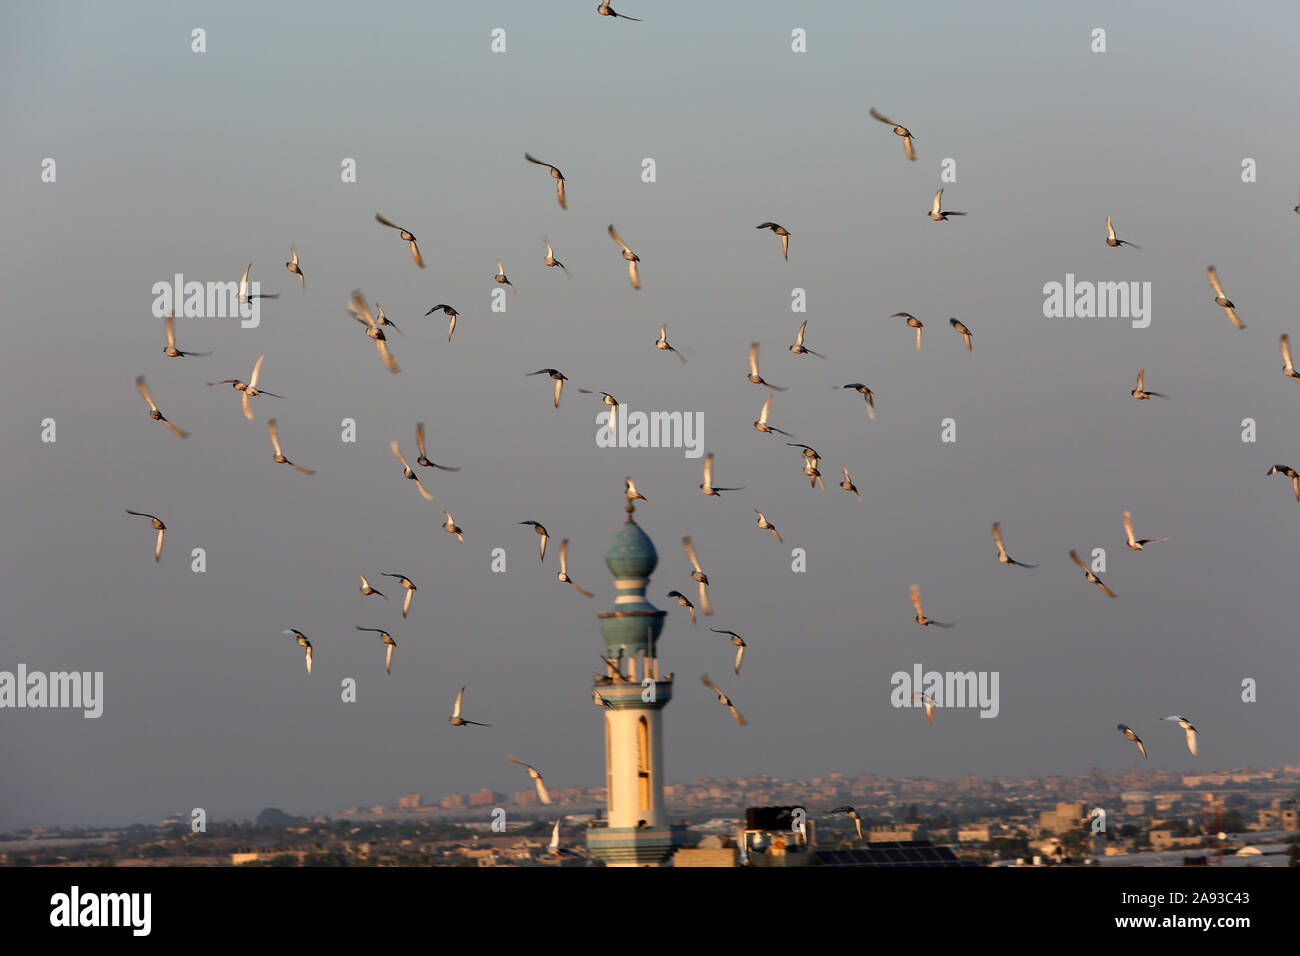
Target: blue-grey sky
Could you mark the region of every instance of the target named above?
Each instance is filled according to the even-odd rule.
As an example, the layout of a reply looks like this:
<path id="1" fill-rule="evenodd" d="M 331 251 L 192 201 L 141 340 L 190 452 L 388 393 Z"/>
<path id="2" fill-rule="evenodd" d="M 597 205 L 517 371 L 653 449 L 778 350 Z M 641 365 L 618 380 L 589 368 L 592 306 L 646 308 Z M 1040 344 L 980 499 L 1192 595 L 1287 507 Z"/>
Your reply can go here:
<path id="1" fill-rule="evenodd" d="M 401 793 L 527 789 L 511 752 L 542 768 L 551 787 L 603 782 L 602 716 L 590 703 L 590 674 L 614 588 L 602 557 L 621 520 L 624 475 L 654 503 L 636 515 L 660 551 L 648 597 L 669 612 L 660 654 L 678 682 L 665 718 L 667 779 L 755 774 L 1015 775 L 1127 768 L 1136 754 L 1114 725 L 1136 728 L 1156 769 L 1295 763 L 1294 544 L 1300 506 L 1270 464 L 1297 464 L 1297 385 L 1280 374 L 1279 333 L 1293 332 L 1300 138 L 1294 120 L 1296 9 L 1270 4 L 1092 5 L 620 2 L 627 23 L 579 3 L 19 5 L 0 11 L 0 197 L 11 347 L 0 358 L 2 669 L 104 671 L 104 712 L 0 710 L 0 826 L 129 822 L 202 806 L 212 818 L 390 803 Z M 700 462 L 677 451 L 597 448 L 599 400 L 574 386 L 611 391 L 632 409 L 701 412 L 719 483 L 747 488 L 717 500 L 699 494 Z M 167 359 L 150 289 L 159 280 L 236 280 L 249 260 L 269 300 L 255 330 L 230 319 L 179 319 L 179 345 L 212 357 Z M 890 674 L 924 668 L 1000 672 L 1000 716 L 892 708 Z M 1044 318 L 1043 285 L 1076 279 L 1151 282 L 1152 320 Z M 797 451 L 750 427 L 769 391 L 744 379 L 751 340 L 777 393 L 771 421 L 821 450 L 827 491 L 808 489 Z M 358 287 L 403 328 L 388 339 L 403 372 L 391 376 L 343 307 Z M 694 627 L 665 591 L 695 592 L 679 538 L 694 535 L 717 612 Z M 387 448 L 395 437 L 411 461 L 421 419 L 435 460 L 463 470 L 424 473 L 436 501 L 422 501 Z M 263 397 L 245 422 L 235 393 L 203 382 L 248 375 L 261 353 Z M 1109 601 L 1067 557 L 1106 548 Z M 186 443 L 152 421 L 132 382 L 141 373 Z M 273 415 L 289 458 L 319 472 L 310 478 L 274 464 L 264 421 Z M 1233 330 L 1205 280 L 1213 262 L 1247 329 Z M 152 531 L 122 508 L 158 513 L 169 526 L 161 564 L 152 561 Z M 697 680 L 707 670 L 751 721 L 739 728 Z M 949 631 L 916 626 L 906 592 L 913 581 Z M 421 271 L 376 211 L 415 231 L 428 267 Z M 918 161 L 866 111 L 873 105 L 914 132 Z M 564 170 L 569 209 L 559 209 L 547 170 L 523 162 L 525 149 Z M 642 260 L 639 293 L 605 227 L 612 222 Z M 498 257 L 518 290 L 503 313 L 490 311 Z M 1187 714 L 1201 731 L 1200 757 L 1191 757 L 1166 713 Z M 731 645 L 709 625 L 740 632 L 749 644 L 741 676 L 730 675 Z M 559 538 L 570 537 L 570 573 L 592 601 L 555 580 Z M 379 571 L 406 572 L 421 588 L 404 622 L 398 586 Z M 988 529 L 1000 520 L 1010 553 L 1036 570 L 1000 566 Z M 1123 510 L 1142 536 L 1171 538 L 1139 554 L 1124 548 Z M 964 218 L 936 223 L 924 216 L 938 186 Z M 380 643 L 355 625 L 388 628 L 399 646 L 385 677 Z M 467 715 L 493 727 L 450 728 L 446 718 L 463 683 Z M 869 422 L 859 395 L 831 387 L 861 380 L 876 392 L 877 418 Z M 452 343 L 429 307 L 440 301 L 462 313 Z M 288 627 L 312 637 L 315 672 L 308 677 Z M 769 219 L 791 231 L 789 262 L 759 223 Z M 1168 401 L 1129 398 L 1137 368 Z M 803 318 L 818 359 L 786 350 Z M 570 376 L 559 410 L 552 403 L 547 365 Z M 1106 247 L 1105 216 L 1142 249 Z M 527 518 L 556 537 L 543 566 Z M 662 321 L 686 364 L 652 346 Z M 975 331 L 971 355 L 947 324 L 953 315 Z M 544 235 L 573 276 L 544 268 Z M 440 529 L 445 506 L 466 533 L 463 545 Z M 756 506 L 782 531 L 784 546 L 754 524 Z M 899 310 L 927 323 L 918 351 Z M 399 599 L 362 597 L 357 574 Z M 293 244 L 307 289 L 282 267 Z M 357 678 L 358 702 L 340 702 L 342 678 Z M 848 466 L 864 501 L 836 488 Z M 1240 702 L 1245 677 L 1258 679 L 1258 703 Z M 807 573 L 791 572 L 791 548 L 807 550 Z M 342 418 L 357 420 L 356 444 L 340 441 Z M 791 312 L 791 289 L 806 289 L 807 313 Z M 807 53 L 791 52 L 792 29 L 807 30 Z M 507 573 L 489 571 L 496 547 L 507 549 Z M 343 159 L 356 159 L 357 182 L 340 182 Z M 56 419 L 57 442 L 41 442 L 42 419 Z M 190 52 L 193 28 L 206 30 L 206 53 Z"/>

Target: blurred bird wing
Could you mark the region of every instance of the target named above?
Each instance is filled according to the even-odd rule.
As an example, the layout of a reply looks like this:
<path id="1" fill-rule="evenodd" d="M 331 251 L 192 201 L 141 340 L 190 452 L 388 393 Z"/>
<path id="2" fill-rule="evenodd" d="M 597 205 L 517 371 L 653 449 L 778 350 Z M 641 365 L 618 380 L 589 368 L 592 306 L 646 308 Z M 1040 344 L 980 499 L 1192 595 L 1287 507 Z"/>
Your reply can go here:
<path id="1" fill-rule="evenodd" d="M 805 333 L 807 322 L 809 320 L 805 320 L 800 326 L 796 336 L 796 340 L 795 344 L 802 347 L 804 343 Z"/>
<path id="2" fill-rule="evenodd" d="M 138 376 L 135 382 L 137 389 L 153 411 L 158 411 L 157 407 L 152 399 L 144 376 Z"/>
<path id="3" fill-rule="evenodd" d="M 165 318 L 165 329 L 168 347 L 172 349 L 176 349 L 174 329 L 175 315 L 173 311 Z"/>
<path id="4" fill-rule="evenodd" d="M 766 400 L 761 410 L 759 422 L 762 424 L 767 424 L 772 400 L 774 396 L 769 395 Z"/>
<path id="5" fill-rule="evenodd" d="M 459 691 L 455 701 L 453 716 L 458 717 L 460 716 L 463 699 L 466 687 L 462 686 Z"/>
<path id="6" fill-rule="evenodd" d="M 1281 352 L 1284 359 L 1285 366 L 1285 370 L 1289 373 L 1294 371 L 1294 367 L 1291 354 L 1288 334 L 1281 334 L 1280 342 Z"/>
<path id="7" fill-rule="evenodd" d="M 282 451 L 278 436 L 277 420 L 274 418 L 268 420 L 268 433 L 271 440 L 277 456 L 283 457 Z"/>
<path id="8" fill-rule="evenodd" d="M 1108 215 L 1106 221 L 1107 225 L 1108 237 L 1111 240 L 1115 240 L 1116 236 L 1115 232 L 1113 228 L 1110 215 L 1109 217 Z"/>
<path id="9" fill-rule="evenodd" d="M 1136 543 L 1136 541 L 1132 525 L 1130 512 L 1126 511 L 1123 514 L 1124 525 L 1127 537 L 1129 543 Z"/>
<path id="10" fill-rule="evenodd" d="M 933 215 L 940 215 L 941 198 L 944 190 L 942 188 L 936 192 L 933 200 L 932 211 Z"/>
<path id="11" fill-rule="evenodd" d="M 421 457 L 427 457 L 425 446 L 425 431 L 423 422 L 418 422 L 416 428 L 417 444 Z"/>
<path id="12" fill-rule="evenodd" d="M 919 591 L 919 587 L 916 583 L 910 586 L 910 600 L 919 616 L 924 616 Z"/>
<path id="13" fill-rule="evenodd" d="M 759 343 L 756 342 L 751 344 L 748 355 L 750 369 L 752 375 L 756 378 L 760 377 L 758 369 L 758 355 Z"/>
<path id="14" fill-rule="evenodd" d="M 559 558 L 561 570 L 561 573 L 567 575 L 567 550 L 569 542 L 568 538 L 562 540 Z"/>
<path id="15" fill-rule="evenodd" d="M 1006 552 L 1000 530 L 1000 523 L 995 521 L 992 527 L 992 532 L 995 543 L 1000 556 L 1006 556 Z"/>
<path id="16" fill-rule="evenodd" d="M 1217 272 L 1214 266 L 1210 266 L 1207 270 L 1207 277 L 1213 289 L 1218 297 L 1225 297 L 1217 275 Z"/>
<path id="17" fill-rule="evenodd" d="M 713 485 L 713 463 L 714 457 L 711 452 L 706 456 L 703 468 L 703 482 L 706 489 L 711 489 Z"/>
<path id="18" fill-rule="evenodd" d="M 692 539 L 689 537 L 684 537 L 682 542 L 685 551 L 695 570 L 702 573 L 702 569 L 698 561 L 695 549 L 694 548 Z"/>

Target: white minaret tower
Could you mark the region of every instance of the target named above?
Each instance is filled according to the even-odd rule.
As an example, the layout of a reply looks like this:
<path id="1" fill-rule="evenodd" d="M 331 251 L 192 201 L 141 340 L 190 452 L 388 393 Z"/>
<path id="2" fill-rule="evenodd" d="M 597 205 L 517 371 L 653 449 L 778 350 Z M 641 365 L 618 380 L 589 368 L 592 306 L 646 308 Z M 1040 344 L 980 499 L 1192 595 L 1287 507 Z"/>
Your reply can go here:
<path id="1" fill-rule="evenodd" d="M 616 535 L 605 558 L 616 582 L 615 609 L 599 614 L 607 661 L 593 687 L 593 701 L 603 710 L 607 791 L 607 822 L 588 829 L 587 847 L 609 866 L 658 866 L 667 861 L 684 838 L 685 826 L 667 824 L 663 801 L 664 759 L 662 712 L 672 695 L 672 674 L 661 677 L 656 647 L 666 613 L 645 601 L 647 582 L 657 563 L 657 553 L 651 541 L 633 519 L 634 505 L 627 503 L 628 519 Z"/>

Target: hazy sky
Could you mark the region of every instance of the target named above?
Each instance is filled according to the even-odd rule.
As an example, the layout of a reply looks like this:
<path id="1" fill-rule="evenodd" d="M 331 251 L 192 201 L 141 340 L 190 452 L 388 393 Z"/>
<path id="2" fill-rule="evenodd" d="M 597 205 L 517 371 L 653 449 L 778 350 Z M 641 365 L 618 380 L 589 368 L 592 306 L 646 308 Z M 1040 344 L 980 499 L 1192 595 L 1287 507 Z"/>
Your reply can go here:
<path id="1" fill-rule="evenodd" d="M 1298 386 L 1280 374 L 1279 333 L 1293 331 L 1300 131 L 1294 122 L 1298 10 L 1287 5 L 1188 3 L 1171 10 L 1118 4 L 617 3 L 636 23 L 596 16 L 594 1 L 474 4 L 21 4 L 0 10 L 0 196 L 11 346 L 0 359 L 2 669 L 104 671 L 103 717 L 67 710 L 0 710 L 0 826 L 127 823 L 203 806 L 214 820 L 274 806 L 301 813 L 530 783 L 508 752 L 539 766 L 553 788 L 604 781 L 602 726 L 589 681 L 614 589 L 602 558 L 621 521 L 625 474 L 654 502 L 636 515 L 660 552 L 648 597 L 669 612 L 660 661 L 678 680 L 665 716 L 667 781 L 752 774 L 1017 775 L 1128 768 L 1137 754 L 1114 725 L 1131 724 L 1159 769 L 1296 762 L 1295 550 L 1300 508 L 1271 463 L 1297 464 Z M 573 386 L 611 391 L 632 409 L 701 412 L 719 483 L 747 489 L 718 499 L 700 495 L 701 463 L 678 450 L 597 448 L 599 400 Z M 230 319 L 180 319 L 179 345 L 212 357 L 167 359 L 150 289 L 156 281 L 236 279 L 250 260 L 269 300 L 255 330 Z M 923 668 L 1000 672 L 1000 716 L 892 708 L 890 674 Z M 1075 278 L 1151 282 L 1152 320 L 1044 318 L 1043 285 Z M 769 391 L 744 379 L 751 340 L 777 393 L 770 420 L 821 450 L 827 491 L 808 489 L 798 451 L 750 427 Z M 390 375 L 344 306 L 358 287 L 406 333 L 389 337 L 402 374 Z M 710 577 L 716 614 L 694 627 L 665 591 L 695 592 L 679 538 L 691 533 Z M 462 472 L 421 471 L 437 499 L 423 502 L 387 448 L 395 437 L 413 462 L 418 420 L 428 424 L 431 457 Z M 246 422 L 235 393 L 203 382 L 247 375 L 263 352 L 262 397 Z M 183 443 L 152 420 L 132 383 L 142 373 L 164 413 L 193 436 Z M 1109 601 L 1067 557 L 1106 548 Z M 307 478 L 272 462 L 267 417 L 277 415 L 287 455 L 319 473 Z M 1204 277 L 1213 262 L 1247 329 L 1232 329 Z M 912 581 L 951 631 L 917 627 L 906 593 Z M 707 670 L 751 721 L 739 728 L 697 679 Z M 639 293 L 605 227 L 612 222 L 642 259 Z M 123 508 L 160 514 L 169 526 L 161 564 L 152 561 L 153 531 Z M 559 209 L 547 170 L 523 162 L 525 149 L 564 170 L 569 210 Z M 498 257 L 518 290 L 503 314 L 490 311 Z M 421 271 L 376 211 L 416 232 L 426 263 Z M 866 111 L 873 105 L 914 132 L 919 160 Z M 559 538 L 570 537 L 570 573 L 595 601 L 554 580 Z M 420 586 L 409 620 L 400 616 L 401 588 L 379 571 L 405 572 Z M 1168 713 L 1187 714 L 1201 731 L 1200 757 L 1191 757 Z M 731 675 L 732 646 L 709 625 L 738 631 L 749 644 L 741 677 Z M 1000 566 L 988 530 L 999 519 L 1011 554 L 1036 570 Z M 1171 538 L 1139 554 L 1124 547 L 1125 508 L 1142 536 Z M 964 218 L 936 223 L 924 216 L 938 186 Z M 446 718 L 463 683 L 467 715 L 493 727 L 451 728 Z M 388 628 L 398 645 L 389 677 L 378 640 L 355 625 Z M 876 392 L 877 418 L 869 422 L 860 395 L 831 387 L 861 380 Z M 527 518 L 544 523 L 556 538 L 542 566 Z M 759 223 L 769 219 L 791 230 L 789 262 Z M 314 641 L 314 674 L 306 675 L 290 626 Z M 1165 401 L 1128 397 L 1139 366 Z M 802 319 L 819 359 L 786 351 Z M 450 345 L 443 315 L 422 316 L 437 301 L 462 313 Z M 546 365 L 570 376 L 559 410 L 552 403 Z M 1142 249 L 1106 247 L 1105 216 Z M 652 347 L 661 321 L 687 364 Z M 307 291 L 283 267 L 292 243 L 301 257 Z M 975 331 L 972 355 L 947 325 L 953 315 Z M 543 266 L 545 235 L 573 276 Z M 927 323 L 918 351 L 898 310 Z M 445 506 L 465 531 L 464 544 L 440 529 Z M 756 506 L 779 528 L 785 545 L 754 525 Z M 395 600 L 359 595 L 359 572 Z M 835 487 L 847 465 L 864 501 Z M 340 702 L 342 678 L 357 678 L 358 702 Z M 1240 702 L 1244 677 L 1258 679 L 1258 703 Z M 356 444 L 340 441 L 342 418 L 357 420 Z M 507 573 L 489 571 L 495 547 L 507 549 Z M 807 53 L 791 53 L 792 29 L 807 30 Z M 790 571 L 794 547 L 807 549 L 807 573 Z M 1094 27 L 1106 29 L 1107 53 L 1090 52 Z M 190 52 L 193 28 L 205 28 L 207 53 Z M 807 313 L 791 312 L 793 288 L 807 290 Z M 356 159 L 357 182 L 340 182 L 344 157 Z M 42 419 L 56 419 L 57 442 L 41 442 Z M 956 443 L 940 442 L 945 417 L 956 418 Z"/>

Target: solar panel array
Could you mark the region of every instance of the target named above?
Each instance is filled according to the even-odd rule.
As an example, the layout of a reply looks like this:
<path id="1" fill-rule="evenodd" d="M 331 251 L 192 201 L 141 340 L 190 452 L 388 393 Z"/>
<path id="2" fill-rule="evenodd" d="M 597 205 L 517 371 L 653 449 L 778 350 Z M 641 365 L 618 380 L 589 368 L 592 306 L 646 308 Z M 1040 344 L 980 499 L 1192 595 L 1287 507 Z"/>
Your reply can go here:
<path id="1" fill-rule="evenodd" d="M 937 847 L 927 841 L 901 841 L 893 842 L 870 843 L 862 848 L 814 852 L 819 865 L 826 866 L 922 867 L 977 867 L 977 862 L 960 860 L 947 847 Z"/>

